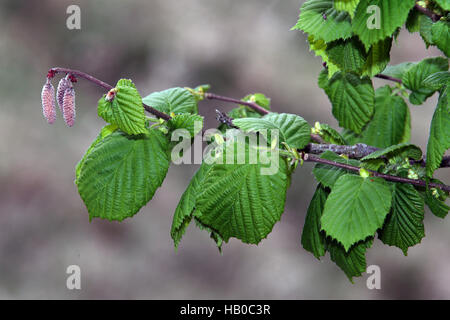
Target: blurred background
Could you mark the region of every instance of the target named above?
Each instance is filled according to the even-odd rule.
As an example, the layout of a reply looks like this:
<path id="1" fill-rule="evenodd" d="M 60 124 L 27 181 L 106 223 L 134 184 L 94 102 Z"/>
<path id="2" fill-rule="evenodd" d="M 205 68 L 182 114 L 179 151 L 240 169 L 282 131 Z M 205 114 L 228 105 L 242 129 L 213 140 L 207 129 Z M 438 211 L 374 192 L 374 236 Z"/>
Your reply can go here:
<path id="1" fill-rule="evenodd" d="M 450 298 L 450 219 L 441 220 L 426 212 L 425 225 L 426 237 L 404 257 L 400 249 L 384 246 L 377 240 L 367 254 L 367 263 L 381 266 L 382 290 L 368 290 L 366 286 L 367 273 L 350 283 L 343 272 L 327 256 L 318 261 L 301 247 L 300 239 L 306 211 L 315 187 L 310 164 L 298 169 L 289 192 L 285 213 L 270 235 L 257 246 L 244 244 L 232 238 L 220 255 L 208 234 L 191 224 L 176 253 L 169 233 L 173 214 L 181 195 L 198 165 L 171 166 L 166 179 L 151 202 L 133 218 L 120 223 L 88 219 L 88 214 L 74 184 L 74 168 L 104 123 L 96 114 L 96 103 L 103 91 L 81 79 L 77 84 L 77 118 L 74 128 L 66 127 L 60 115 L 55 124 L 49 127 L 42 115 L 40 97 L 47 70 L 55 65 L 83 70 L 113 85 L 121 77 L 132 78 L 143 96 L 170 87 L 210 83 L 214 93 L 240 98 L 249 93 L 261 92 L 272 98 L 273 111 L 297 113 L 313 124 L 316 120 L 336 126 L 327 97 L 316 84 L 322 61 L 309 52 L 304 33 L 289 30 L 296 22 L 302 0 L 239 0 L 63 1 L 31 1 L 3 0 L 0 7 L 0 299 L 28 298 L 219 299 L 343 299 Z M 392 50 L 392 64 L 441 55 L 437 49 L 426 49 L 420 38 L 403 30 Z M 425 149 L 431 117 L 438 97 L 433 96 L 422 107 L 412 106 L 412 142 Z M 228 111 L 233 105 L 210 101 L 200 103 L 200 113 L 206 116 L 206 128 L 217 127 L 213 109 Z M 66 9 L 71 3 L 81 7 L 81 30 L 68 30 Z M 74 264 L 81 267 L 81 290 L 68 290 L 66 268 Z M 450 183 L 450 172 L 440 170 L 437 177 Z M 376 87 L 387 83 L 376 79 Z"/>

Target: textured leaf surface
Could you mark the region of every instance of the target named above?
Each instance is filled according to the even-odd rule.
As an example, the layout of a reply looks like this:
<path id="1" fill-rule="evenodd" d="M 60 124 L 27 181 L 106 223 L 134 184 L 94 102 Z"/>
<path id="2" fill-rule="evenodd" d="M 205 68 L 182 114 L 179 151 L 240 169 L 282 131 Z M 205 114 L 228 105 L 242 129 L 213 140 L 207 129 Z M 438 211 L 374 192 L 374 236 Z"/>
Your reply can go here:
<path id="1" fill-rule="evenodd" d="M 183 194 L 176 209 L 174 214 L 173 219 L 171 230 L 171 236 L 174 242 L 175 247 L 177 248 L 182 237 L 192 218 L 196 203 L 196 198 L 201 189 L 201 185 L 205 177 L 208 173 L 211 168 L 212 167 L 204 163 L 196 173 L 190 182 L 187 188 Z"/>
<path id="2" fill-rule="evenodd" d="M 374 91 L 371 80 L 368 78 L 361 78 L 357 75 L 353 73 L 347 73 L 337 72 L 330 80 L 325 90 L 332 104 L 332 112 L 341 127 L 349 129 L 357 133 L 361 133 L 362 129 L 370 119 L 372 117 L 374 109 Z"/>
<path id="3" fill-rule="evenodd" d="M 392 45 L 392 39 L 391 37 L 381 40 L 372 45 L 369 51 L 367 56 L 366 61 L 363 67 L 363 75 L 368 75 L 366 76 L 372 77 L 381 72 L 385 69 L 390 60 L 390 52 Z"/>
<path id="4" fill-rule="evenodd" d="M 444 72 L 439 72 L 431 74 L 431 75 L 424 79 L 423 84 L 425 86 L 430 88 L 434 90 L 438 90 L 444 86 L 445 85 L 450 86 L 450 72 L 446 71 L 442 71 Z"/>
<path id="5" fill-rule="evenodd" d="M 278 170 L 274 170 L 274 174 L 268 175 L 261 174 L 261 168 L 269 166 L 259 163 L 251 165 L 248 161 L 244 164 L 214 164 L 209 173 L 205 178 L 196 202 L 196 217 L 205 225 L 218 232 L 226 243 L 230 237 L 236 237 L 246 243 L 257 244 L 270 233 L 274 225 L 281 217 L 284 207 L 289 178 L 286 162 L 280 156 Z M 235 142 L 228 142 L 224 154 L 231 152 L 231 148 L 238 150 Z"/>
<path id="6" fill-rule="evenodd" d="M 120 221 L 135 214 L 152 198 L 155 191 L 162 183 L 169 167 L 169 161 L 167 149 L 169 139 L 157 130 L 149 130 L 147 134 L 139 136 L 131 136 L 119 131 L 112 133 L 99 142 L 90 152 L 84 162 L 78 182 L 78 190 L 88 210 L 91 219 L 97 217 Z"/>
<path id="7" fill-rule="evenodd" d="M 392 90 L 388 85 L 377 89 L 375 93 L 375 111 L 373 117 L 367 126 L 363 133 L 362 142 L 380 148 L 385 148 L 395 144 L 401 143 L 405 135 L 410 136 L 405 131 L 410 129 L 408 113 L 409 113 L 408 107 L 403 98 L 397 95 L 392 95 Z"/>
<path id="8" fill-rule="evenodd" d="M 383 157 L 390 158 L 395 156 L 399 156 L 406 157 L 416 160 L 420 160 L 422 157 L 422 152 L 420 148 L 412 144 L 408 143 L 400 143 L 402 144 L 393 145 L 388 147 L 384 149 L 378 150 L 368 155 L 361 159 L 363 161 L 382 158 Z"/>
<path id="9" fill-rule="evenodd" d="M 315 55 L 321 57 L 324 63 L 326 63 L 328 72 L 325 71 L 325 76 L 329 78 L 331 78 L 335 73 L 339 71 L 339 67 L 329 60 L 328 54 L 326 50 L 327 49 L 327 45 L 324 40 L 320 39 L 315 39 L 314 36 L 310 35 L 308 37 L 309 47 L 310 45 L 310 51 L 314 51 Z"/>
<path id="10" fill-rule="evenodd" d="M 98 101 L 98 115 L 111 124 L 115 124 L 123 131 L 129 134 L 135 135 L 147 132 L 146 131 L 145 122 L 145 114 L 140 94 L 139 94 L 131 80 L 121 79 L 115 88 L 117 91 L 113 100 L 111 101 L 106 100 L 106 94 Z"/>
<path id="11" fill-rule="evenodd" d="M 388 217 L 382 230 L 380 238 L 383 243 L 400 248 L 406 256 L 409 247 L 413 246 L 421 242 L 421 239 L 425 236 L 423 223 L 424 215 L 424 201 L 422 197 L 412 185 L 396 183 L 393 187 L 393 193 L 391 214 Z"/>
<path id="12" fill-rule="evenodd" d="M 360 0 L 334 0 L 334 6 L 336 10 L 341 11 L 345 11 L 349 13 L 352 18 L 354 17 L 354 13 L 357 7 Z"/>
<path id="13" fill-rule="evenodd" d="M 303 229 L 302 234 L 301 242 L 304 249 L 310 252 L 319 260 L 325 253 L 325 246 L 326 238 L 324 232 L 321 231 L 320 223 L 320 219 L 322 215 L 324 207 L 328 194 L 323 186 L 319 185 L 316 189 L 315 193 L 309 205 Z"/>
<path id="14" fill-rule="evenodd" d="M 385 75 L 400 79 L 402 79 L 403 75 L 413 66 L 416 64 L 413 62 L 404 62 L 396 65 L 390 65 L 386 67 L 382 74 Z"/>
<path id="15" fill-rule="evenodd" d="M 328 165 L 322 164 L 317 164 L 313 170 L 313 173 L 316 179 L 325 186 L 332 188 L 337 180 L 343 175 L 349 173 L 349 171 L 344 169 Z M 357 160 L 344 158 L 330 151 L 325 151 L 321 156 L 322 159 L 330 160 L 336 162 L 350 165 L 358 167 L 360 163 Z"/>
<path id="16" fill-rule="evenodd" d="M 356 73 L 360 74 L 364 65 L 366 62 L 366 55 L 365 50 L 363 45 L 358 38 L 354 37 L 346 40 L 338 40 L 328 44 L 326 51 L 330 61 L 334 64 L 338 66 L 341 71 L 352 71 Z"/>
<path id="17" fill-rule="evenodd" d="M 203 127 L 203 117 L 199 115 L 195 114 L 180 114 L 173 117 L 168 121 L 168 123 L 169 127 L 173 130 L 180 129 L 184 129 L 188 130 L 191 136 L 192 137 L 193 137 L 200 132 Z"/>
<path id="18" fill-rule="evenodd" d="M 441 91 L 438 104 L 433 116 L 430 129 L 430 134 L 427 146 L 427 155 L 426 168 L 427 174 L 430 178 L 436 169 L 440 166 L 444 152 L 450 148 L 450 110 L 449 93 L 450 89 L 448 87 L 444 87 Z"/>
<path id="19" fill-rule="evenodd" d="M 450 22 L 446 21 L 439 21 L 435 23 L 434 23 L 431 29 L 432 35 L 432 40 L 441 51 L 448 57 L 450 56 Z"/>
<path id="20" fill-rule="evenodd" d="M 377 229 L 381 228 L 391 206 L 391 191 L 388 185 L 383 179 L 377 178 L 365 178 L 355 175 L 347 174 L 340 177 L 336 182 L 325 204 L 325 208 L 321 221 L 321 226 L 327 235 L 335 239 L 343 245 L 347 252 L 353 244 L 374 235 Z"/>
<path id="21" fill-rule="evenodd" d="M 363 241 L 359 242 L 353 246 L 347 251 L 338 243 L 334 241 L 327 246 L 328 251 L 330 252 L 330 256 L 331 260 L 335 262 L 337 266 L 338 266 L 342 269 L 349 279 L 349 280 L 353 282 L 352 278 L 355 277 L 361 276 L 363 272 L 365 272 L 367 267 L 365 254 L 367 250 L 372 246 L 373 240 L 371 237 L 370 239 Z"/>
<path id="22" fill-rule="evenodd" d="M 191 114 L 198 113 L 197 101 L 193 95 L 187 90 L 183 88 L 176 87 L 162 91 L 152 93 L 144 98 L 143 97 L 143 102 L 148 105 L 158 110 L 167 114 L 173 113 L 177 114 L 181 114 L 186 113 Z"/>
<path id="23" fill-rule="evenodd" d="M 448 63 L 448 59 L 441 57 L 437 57 L 435 58 L 429 58 L 425 59 L 420 62 L 415 64 L 406 72 L 404 74 L 402 78 L 403 83 L 406 87 L 412 91 L 410 98 L 410 102 L 414 104 L 420 105 L 429 97 L 436 91 L 431 88 L 427 87 L 423 85 L 423 81 L 429 76 L 434 73 L 442 71 L 447 71 L 449 66 Z"/>
<path id="24" fill-rule="evenodd" d="M 274 129 L 279 130 L 279 136 L 280 142 L 286 142 L 289 146 L 300 149 L 305 147 L 310 141 L 311 127 L 302 117 L 292 114 L 280 113 L 282 114 L 275 113 L 271 113 L 260 118 L 249 118 L 235 119 L 232 123 L 245 132 L 259 132 L 262 130 L 269 130 Z"/>
<path id="25" fill-rule="evenodd" d="M 450 210 L 450 208 L 445 202 L 438 199 L 434 196 L 430 190 L 425 191 L 425 202 L 429 208 L 432 213 L 436 216 L 440 218 L 445 218 Z"/>
<path id="26" fill-rule="evenodd" d="M 76 167 L 76 176 L 75 183 L 79 183 L 76 181 L 78 181 L 82 168 L 84 161 L 95 146 L 106 137 L 113 133 L 114 132 L 118 129 L 117 125 L 108 125 L 104 127 L 103 127 L 97 137 L 88 149 L 81 160 L 79 162 Z"/>
<path id="27" fill-rule="evenodd" d="M 402 26 L 406 21 L 409 12 L 415 4 L 415 0 L 361 0 L 355 12 L 355 17 L 352 22 L 353 30 L 359 37 L 364 44 L 367 50 L 369 50 L 370 46 L 392 35 L 396 29 Z M 372 6 L 377 6 L 379 9 L 380 17 L 379 15 L 380 28 L 368 28 L 368 20 L 370 23 L 370 19 L 374 12 L 368 12 L 368 8 Z"/>
<path id="28" fill-rule="evenodd" d="M 437 2 L 441 7 L 443 9 L 447 11 L 450 11 L 450 0 L 435 0 L 435 2 Z"/>
<path id="29" fill-rule="evenodd" d="M 327 42 L 333 41 L 341 38 L 344 39 L 349 38 L 352 34 L 351 17 L 346 11 L 337 11 L 334 7 L 333 0 L 308 0 L 302 5 L 298 22 L 293 28 L 294 29 L 301 30 L 309 34 L 314 36 L 315 39 L 321 39 Z"/>

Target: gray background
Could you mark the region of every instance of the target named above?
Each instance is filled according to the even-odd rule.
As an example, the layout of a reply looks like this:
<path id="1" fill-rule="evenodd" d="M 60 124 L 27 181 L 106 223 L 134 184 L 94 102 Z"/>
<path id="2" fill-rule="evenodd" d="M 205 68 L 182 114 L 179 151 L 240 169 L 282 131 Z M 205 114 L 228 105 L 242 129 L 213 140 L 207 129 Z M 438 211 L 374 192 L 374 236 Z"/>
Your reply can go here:
<path id="1" fill-rule="evenodd" d="M 182 241 L 179 251 L 175 254 L 169 233 L 172 215 L 180 197 L 197 165 L 171 166 L 165 182 L 152 201 L 133 218 L 120 223 L 95 220 L 89 223 L 87 212 L 73 183 L 75 166 L 104 123 L 96 114 L 96 102 L 103 91 L 82 80 L 77 85 L 77 119 L 74 128 L 67 128 L 59 115 L 55 125 L 47 125 L 41 113 L 40 94 L 47 70 L 53 66 L 65 66 L 83 70 L 113 84 L 121 77 L 132 77 L 142 95 L 174 86 L 195 86 L 202 83 L 211 83 L 213 92 L 239 98 L 253 92 L 263 92 L 272 98 L 273 111 L 298 113 L 313 124 L 315 120 L 336 126 L 329 101 L 316 82 L 322 61 L 309 52 L 305 36 L 301 32 L 288 30 L 295 24 L 302 1 L 286 0 L 232 1 L 214 0 L 104 1 L 27 1 L 7 0 L 0 3 L 0 298 L 155 298 L 159 299 L 252 298 L 289 299 L 318 298 L 450 298 L 450 234 L 450 221 L 438 219 L 427 212 L 425 220 L 426 238 L 405 257 L 399 249 L 385 246 L 377 240 L 368 254 L 368 263 L 380 265 L 382 273 L 382 289 L 370 291 L 366 287 L 366 274 L 351 284 L 343 273 L 326 257 L 319 261 L 301 247 L 300 238 L 306 210 L 315 186 L 309 163 L 295 173 L 282 220 L 259 246 L 246 245 L 234 239 L 225 245 L 223 255 L 219 254 L 208 234 L 191 225 Z M 419 37 L 403 30 L 392 51 L 392 63 L 417 60 L 442 54 L 436 49 L 427 50 Z M 412 141 L 425 149 L 431 116 L 437 99 L 434 95 L 423 107 L 412 106 Z M 66 267 L 72 264 L 80 265 L 82 274 L 82 291 L 66 290 Z M 71 4 L 81 5 L 82 30 L 72 31 L 66 29 L 66 7 Z M 229 110 L 233 106 L 218 102 L 202 102 L 199 111 L 207 117 L 206 128 L 216 127 L 213 109 Z M 450 174 L 441 170 L 437 176 L 448 182 Z M 386 84 L 376 79 L 375 86 Z"/>

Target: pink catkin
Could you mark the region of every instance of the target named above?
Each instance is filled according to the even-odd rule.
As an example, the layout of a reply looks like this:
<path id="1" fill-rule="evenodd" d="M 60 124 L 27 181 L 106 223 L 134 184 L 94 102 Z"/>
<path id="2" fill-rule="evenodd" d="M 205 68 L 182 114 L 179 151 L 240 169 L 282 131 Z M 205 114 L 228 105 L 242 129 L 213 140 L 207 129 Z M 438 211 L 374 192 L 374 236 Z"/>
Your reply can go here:
<path id="1" fill-rule="evenodd" d="M 61 112 L 63 112 L 63 102 L 64 94 L 66 89 L 72 86 L 71 81 L 67 78 L 69 77 L 65 77 L 60 80 L 60 81 L 57 88 L 57 92 L 56 94 L 58 105 L 60 109 Z"/>
<path id="2" fill-rule="evenodd" d="M 69 87 L 64 91 L 63 100 L 63 108 L 62 106 L 63 116 L 64 120 L 67 125 L 67 126 L 72 127 L 74 124 L 76 112 L 75 111 L 75 92 L 73 88 L 74 87 Z"/>
<path id="3" fill-rule="evenodd" d="M 42 104 L 43 112 L 44 116 L 49 124 L 52 124 L 56 119 L 55 97 L 55 91 L 53 86 L 50 81 L 50 79 L 47 79 L 47 80 L 43 87 L 41 95 Z"/>

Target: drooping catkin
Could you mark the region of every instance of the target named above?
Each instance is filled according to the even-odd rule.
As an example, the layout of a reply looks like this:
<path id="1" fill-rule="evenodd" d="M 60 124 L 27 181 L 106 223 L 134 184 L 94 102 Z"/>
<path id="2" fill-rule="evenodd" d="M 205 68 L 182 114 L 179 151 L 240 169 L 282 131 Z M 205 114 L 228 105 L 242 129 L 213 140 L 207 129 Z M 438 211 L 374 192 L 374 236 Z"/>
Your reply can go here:
<path id="1" fill-rule="evenodd" d="M 63 117 L 66 124 L 70 127 L 74 125 L 75 118 L 76 114 L 75 107 L 75 92 L 72 86 L 70 86 L 64 91 L 62 108 L 63 110 Z"/>
<path id="2" fill-rule="evenodd" d="M 46 82 L 43 87 L 41 94 L 42 105 L 43 111 L 44 116 L 49 124 L 51 124 L 55 121 L 56 117 L 55 98 L 55 91 L 53 86 L 49 78 L 47 78 Z"/>
<path id="3" fill-rule="evenodd" d="M 58 105 L 60 109 L 61 112 L 63 112 L 63 102 L 64 94 L 66 89 L 72 86 L 71 82 L 68 77 L 69 76 L 66 76 L 61 79 L 58 85 L 56 94 Z"/>

